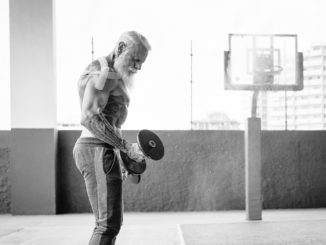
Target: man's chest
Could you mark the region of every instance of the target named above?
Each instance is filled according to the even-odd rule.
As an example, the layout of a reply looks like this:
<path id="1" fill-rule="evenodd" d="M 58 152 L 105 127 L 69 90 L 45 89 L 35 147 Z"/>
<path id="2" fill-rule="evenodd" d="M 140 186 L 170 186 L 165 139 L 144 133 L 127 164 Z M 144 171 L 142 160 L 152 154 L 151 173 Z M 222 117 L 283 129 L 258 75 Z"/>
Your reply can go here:
<path id="1" fill-rule="evenodd" d="M 112 81 L 113 85 L 111 88 L 109 85 L 105 92 L 108 96 L 108 97 L 112 96 L 113 97 L 119 97 L 120 99 L 120 103 L 127 104 L 129 104 L 130 98 L 128 89 L 125 87 L 124 83 L 120 80 L 114 80 L 116 81 Z"/>

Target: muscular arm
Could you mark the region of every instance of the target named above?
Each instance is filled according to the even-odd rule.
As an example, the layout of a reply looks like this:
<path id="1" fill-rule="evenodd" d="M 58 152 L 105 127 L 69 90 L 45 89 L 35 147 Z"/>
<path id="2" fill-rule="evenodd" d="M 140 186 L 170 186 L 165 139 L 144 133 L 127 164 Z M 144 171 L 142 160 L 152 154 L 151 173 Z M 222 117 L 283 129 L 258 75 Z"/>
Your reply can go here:
<path id="1" fill-rule="evenodd" d="M 101 113 L 97 113 L 99 114 L 93 114 L 95 115 L 85 117 L 82 121 L 82 125 L 85 127 L 97 137 L 101 140 L 113 146 L 126 153 L 127 153 L 129 143 L 125 140 L 119 137 L 116 133 L 114 129 Z"/>

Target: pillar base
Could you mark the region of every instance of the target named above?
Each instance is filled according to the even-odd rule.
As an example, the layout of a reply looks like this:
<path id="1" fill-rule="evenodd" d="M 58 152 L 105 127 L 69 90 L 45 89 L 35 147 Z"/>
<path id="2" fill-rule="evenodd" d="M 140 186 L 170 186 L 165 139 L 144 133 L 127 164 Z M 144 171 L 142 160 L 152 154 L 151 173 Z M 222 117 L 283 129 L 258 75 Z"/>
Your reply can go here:
<path id="1" fill-rule="evenodd" d="M 262 206 L 261 183 L 261 122 L 260 118 L 248 118 L 245 133 L 245 186 L 246 202 L 245 200 L 246 208 L 246 216 L 247 220 L 262 220 Z"/>

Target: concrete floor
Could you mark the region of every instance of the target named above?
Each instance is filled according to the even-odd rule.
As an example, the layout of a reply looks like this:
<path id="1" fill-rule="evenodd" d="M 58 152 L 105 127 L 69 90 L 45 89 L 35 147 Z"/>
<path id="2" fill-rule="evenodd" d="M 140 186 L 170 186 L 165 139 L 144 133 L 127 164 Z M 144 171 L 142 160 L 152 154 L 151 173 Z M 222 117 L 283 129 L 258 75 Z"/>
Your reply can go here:
<path id="1" fill-rule="evenodd" d="M 232 245 L 248 245 L 303 244 L 326 244 L 326 209 L 302 209 L 298 210 L 263 210 L 263 221 L 246 221 L 244 211 L 193 212 L 169 213 L 125 213 L 124 224 L 117 240 L 117 245 L 213 245 L 223 244 Z M 69 214 L 65 215 L 48 215 L 24 216 L 0 215 L 0 245 L 14 245 L 18 244 L 31 245 L 58 245 L 77 245 L 87 244 L 93 228 L 94 221 L 92 214 Z"/>

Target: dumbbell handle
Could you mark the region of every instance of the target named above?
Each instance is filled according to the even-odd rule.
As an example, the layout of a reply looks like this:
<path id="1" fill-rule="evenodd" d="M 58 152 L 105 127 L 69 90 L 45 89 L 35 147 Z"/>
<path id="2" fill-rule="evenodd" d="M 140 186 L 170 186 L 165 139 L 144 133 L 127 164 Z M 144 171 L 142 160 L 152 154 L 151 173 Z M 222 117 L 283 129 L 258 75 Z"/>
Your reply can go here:
<path id="1" fill-rule="evenodd" d="M 144 160 L 140 162 L 136 162 L 136 161 L 130 158 L 129 158 L 127 154 L 121 151 L 120 150 L 120 154 L 122 162 L 122 163 L 124 167 L 129 173 L 134 174 L 142 174 L 146 169 L 146 161 Z"/>
<path id="2" fill-rule="evenodd" d="M 139 148 L 142 152 L 146 158 L 148 158 L 152 160 L 161 160 L 164 155 L 164 147 L 162 142 L 158 136 L 154 133 L 152 131 L 146 130 L 142 130 L 138 133 L 137 138 L 137 143 Z M 127 153 L 120 151 L 121 158 L 123 162 L 125 168 L 129 173 L 136 174 L 141 174 L 145 171 L 146 167 L 146 162 L 144 158 L 144 160 L 140 162 L 136 162 L 136 161 L 128 157 Z"/>

